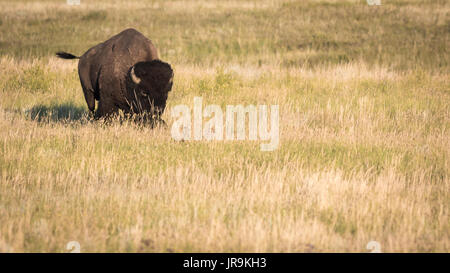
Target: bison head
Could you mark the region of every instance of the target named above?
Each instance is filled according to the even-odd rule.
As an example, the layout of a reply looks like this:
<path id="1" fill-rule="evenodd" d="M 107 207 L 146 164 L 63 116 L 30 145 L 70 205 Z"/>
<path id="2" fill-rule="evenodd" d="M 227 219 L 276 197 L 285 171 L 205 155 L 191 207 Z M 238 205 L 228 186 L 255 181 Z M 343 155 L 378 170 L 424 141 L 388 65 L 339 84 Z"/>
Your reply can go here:
<path id="1" fill-rule="evenodd" d="M 138 108 L 142 108 L 140 110 L 156 112 L 156 114 L 161 114 L 164 110 L 169 91 L 171 91 L 173 82 L 173 70 L 169 64 L 158 60 L 153 60 L 146 62 L 140 62 L 131 67 L 129 75 L 134 85 L 133 90 L 135 99 L 137 100 Z"/>

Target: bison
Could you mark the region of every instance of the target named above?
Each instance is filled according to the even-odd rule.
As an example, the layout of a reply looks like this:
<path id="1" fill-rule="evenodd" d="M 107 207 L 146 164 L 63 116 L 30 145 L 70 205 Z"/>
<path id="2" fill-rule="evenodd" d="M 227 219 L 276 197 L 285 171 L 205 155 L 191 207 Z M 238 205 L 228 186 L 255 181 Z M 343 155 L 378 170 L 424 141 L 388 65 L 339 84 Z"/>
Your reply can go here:
<path id="1" fill-rule="evenodd" d="M 109 117 L 117 113 L 121 110 L 128 115 L 138 116 L 154 124 L 159 121 L 165 123 L 160 117 L 164 111 L 168 94 L 171 90 L 174 76 L 171 66 L 167 63 L 160 60 L 156 48 L 148 38 L 136 30 L 130 28 L 91 48 L 80 57 L 64 52 L 55 53 L 59 57 L 65 59 L 79 59 L 78 72 L 84 96 L 90 111 L 96 119 L 104 117 Z M 95 112 L 95 100 L 99 101 Z"/>

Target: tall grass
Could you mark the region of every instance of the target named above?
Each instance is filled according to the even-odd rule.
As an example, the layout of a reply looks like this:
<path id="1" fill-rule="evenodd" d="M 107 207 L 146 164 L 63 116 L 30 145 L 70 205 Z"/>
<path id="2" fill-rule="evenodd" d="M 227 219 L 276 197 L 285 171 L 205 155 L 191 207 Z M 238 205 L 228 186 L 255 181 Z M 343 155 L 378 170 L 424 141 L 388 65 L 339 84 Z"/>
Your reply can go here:
<path id="1" fill-rule="evenodd" d="M 366 1 L 117 1 L 81 1 L 81 6 L 69 6 L 63 1 L 0 1 L 0 252 L 65 252 L 68 241 L 79 241 L 82 252 L 184 252 L 188 251 L 243 252 L 365 252 L 368 241 L 378 241 L 383 252 L 448 252 L 450 248 L 449 203 L 450 108 L 449 55 L 449 4 L 445 1 L 382 1 L 382 6 L 368 6 Z M 130 122 L 106 124 L 90 121 L 78 78 L 76 62 L 55 59 L 54 51 L 64 50 L 78 55 L 127 27 L 134 27 L 152 39 L 158 48 L 162 59 L 171 63 L 175 70 L 174 87 L 169 96 L 168 109 L 178 104 L 193 105 L 193 96 L 202 96 L 204 104 L 280 104 L 280 147 L 272 152 L 260 152 L 258 141 L 173 141 L 168 130 L 161 128 L 152 130 Z M 171 126 L 170 110 L 163 117 Z"/>

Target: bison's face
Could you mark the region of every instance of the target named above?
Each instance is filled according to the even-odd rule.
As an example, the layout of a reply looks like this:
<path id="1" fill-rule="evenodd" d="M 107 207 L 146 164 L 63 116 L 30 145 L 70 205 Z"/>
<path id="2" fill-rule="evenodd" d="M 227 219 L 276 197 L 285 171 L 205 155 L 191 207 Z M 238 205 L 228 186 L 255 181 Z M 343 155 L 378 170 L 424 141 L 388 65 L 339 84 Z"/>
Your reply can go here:
<path id="1" fill-rule="evenodd" d="M 140 62 L 134 65 L 130 70 L 130 77 L 134 84 L 133 88 L 134 92 L 133 96 L 138 100 L 136 103 L 136 110 L 140 112 L 143 111 L 157 112 L 154 114 L 162 114 L 166 106 L 166 102 L 168 94 L 172 88 L 173 78 L 173 71 L 169 64 L 158 60 L 154 60 L 149 62 Z"/>
<path id="2" fill-rule="evenodd" d="M 168 94 L 172 89 L 173 77 L 173 73 L 172 69 L 168 63 L 163 62 L 159 60 L 154 60 L 149 62 L 140 62 L 134 65 L 131 69 L 130 74 L 131 78 L 137 87 L 136 89 L 137 93 L 136 95 L 149 99 L 156 102 L 160 101 L 164 101 L 164 104 Z"/>

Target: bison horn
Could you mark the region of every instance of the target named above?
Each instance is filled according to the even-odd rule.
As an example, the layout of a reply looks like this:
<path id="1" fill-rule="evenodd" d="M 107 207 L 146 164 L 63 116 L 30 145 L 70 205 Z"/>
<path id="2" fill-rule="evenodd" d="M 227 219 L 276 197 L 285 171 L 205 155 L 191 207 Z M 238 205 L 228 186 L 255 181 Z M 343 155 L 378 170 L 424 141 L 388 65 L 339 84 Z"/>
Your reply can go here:
<path id="1" fill-rule="evenodd" d="M 141 81 L 141 79 L 135 75 L 134 68 L 134 66 L 133 66 L 130 73 L 132 79 L 134 83 L 139 84 Z"/>

